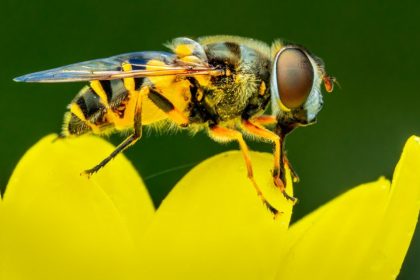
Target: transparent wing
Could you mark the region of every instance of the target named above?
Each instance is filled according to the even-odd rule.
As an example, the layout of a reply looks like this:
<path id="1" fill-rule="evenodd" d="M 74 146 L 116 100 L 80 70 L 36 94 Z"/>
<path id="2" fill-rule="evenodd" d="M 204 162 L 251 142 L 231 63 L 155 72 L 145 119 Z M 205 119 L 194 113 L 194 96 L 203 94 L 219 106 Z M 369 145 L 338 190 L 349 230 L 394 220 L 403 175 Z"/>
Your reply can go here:
<path id="1" fill-rule="evenodd" d="M 96 80 L 108 80 L 132 77 L 162 76 L 169 75 L 205 75 L 216 74 L 220 71 L 204 64 L 189 64 L 177 62 L 175 54 L 164 52 L 147 51 L 141 52 L 128 53 L 106 58 L 87 61 L 52 69 L 25 75 L 15 78 L 14 81 L 23 82 L 55 83 L 60 82 L 72 82 Z M 129 63 L 132 67 L 132 71 L 123 71 L 121 66 L 125 63 Z M 146 64 L 151 60 L 156 60 L 164 62 L 164 65 L 150 65 Z"/>

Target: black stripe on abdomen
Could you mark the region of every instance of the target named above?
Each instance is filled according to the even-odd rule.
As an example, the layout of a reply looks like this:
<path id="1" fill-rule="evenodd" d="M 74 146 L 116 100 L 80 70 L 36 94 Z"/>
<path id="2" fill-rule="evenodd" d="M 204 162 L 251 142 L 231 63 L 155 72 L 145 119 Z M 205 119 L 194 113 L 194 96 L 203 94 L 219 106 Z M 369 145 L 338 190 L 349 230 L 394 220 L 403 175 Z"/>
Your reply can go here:
<path id="1" fill-rule="evenodd" d="M 99 81 L 107 97 L 109 103 L 112 99 L 113 95 L 113 91 L 112 87 L 111 82 L 110 80 L 101 80 Z"/>
<path id="2" fill-rule="evenodd" d="M 100 103 L 100 99 L 99 97 L 91 87 L 87 87 L 85 91 L 79 96 L 78 97 L 76 101 L 75 101 L 81 110 L 85 118 L 87 119 L 91 118 L 94 114 L 101 110 L 105 109 L 103 105 Z"/>
<path id="3" fill-rule="evenodd" d="M 143 77 L 139 77 L 141 78 L 134 78 L 135 85 L 135 89 L 136 91 L 140 90 L 141 86 L 143 85 L 144 81 L 145 78 Z"/>
<path id="4" fill-rule="evenodd" d="M 73 135 L 80 135 L 91 131 L 91 128 L 84 122 L 78 118 L 75 114 L 69 112 L 67 113 L 71 115 L 65 124 L 66 127 L 65 130 L 68 134 Z"/>

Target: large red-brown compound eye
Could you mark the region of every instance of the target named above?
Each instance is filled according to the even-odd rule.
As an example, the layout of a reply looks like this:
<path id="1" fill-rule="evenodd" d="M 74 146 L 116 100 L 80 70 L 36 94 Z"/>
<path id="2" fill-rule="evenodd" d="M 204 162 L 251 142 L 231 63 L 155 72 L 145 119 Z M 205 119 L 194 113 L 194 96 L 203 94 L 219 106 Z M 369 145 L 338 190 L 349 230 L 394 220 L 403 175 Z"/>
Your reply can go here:
<path id="1" fill-rule="evenodd" d="M 281 52 L 276 62 L 277 84 L 279 96 L 282 104 L 289 108 L 296 108 L 302 105 L 306 100 L 312 88 L 314 76 L 314 73 L 312 65 L 306 54 L 302 51 L 296 48 L 290 48 Z"/>

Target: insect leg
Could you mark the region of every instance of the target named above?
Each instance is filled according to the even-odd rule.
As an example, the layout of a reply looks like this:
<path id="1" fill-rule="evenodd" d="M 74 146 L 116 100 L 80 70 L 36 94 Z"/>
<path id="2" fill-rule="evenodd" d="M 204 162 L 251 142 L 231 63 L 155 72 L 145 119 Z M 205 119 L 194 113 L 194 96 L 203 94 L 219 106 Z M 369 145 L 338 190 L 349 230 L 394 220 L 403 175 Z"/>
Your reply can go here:
<path id="1" fill-rule="evenodd" d="M 184 127 L 188 125 L 189 121 L 187 116 L 180 110 L 175 107 L 173 103 L 164 96 L 158 92 L 154 89 L 150 88 L 152 89 L 149 89 L 148 98 L 158 107 L 164 112 L 174 121 L 179 125 Z"/>
<path id="2" fill-rule="evenodd" d="M 142 108 L 142 93 L 138 92 L 135 111 L 134 120 L 134 133 L 128 137 L 121 143 L 117 147 L 112 153 L 98 164 L 92 168 L 84 171 L 82 174 L 89 176 L 99 171 L 103 167 L 110 161 L 120 153 L 137 142 L 141 138 L 142 134 L 142 122 L 141 118 Z"/>
<path id="3" fill-rule="evenodd" d="M 248 177 L 251 181 L 258 195 L 262 201 L 267 207 L 274 215 L 278 214 L 278 210 L 271 205 L 266 199 L 257 184 L 254 177 L 253 172 L 251 160 L 249 154 L 249 149 L 240 132 L 235 130 L 219 126 L 215 126 L 210 129 L 210 135 L 214 140 L 222 142 L 236 141 L 239 143 L 246 165 L 247 169 Z"/>
<path id="4" fill-rule="evenodd" d="M 276 116 L 270 115 L 263 115 L 256 117 L 252 119 L 252 122 L 255 123 L 266 126 L 267 125 L 275 125 L 277 123 L 277 119 Z"/>
<path id="5" fill-rule="evenodd" d="M 135 143 L 140 137 L 136 134 L 132 134 L 127 138 L 119 145 L 117 147 L 112 153 L 98 164 L 92 168 L 84 171 L 82 174 L 87 176 L 89 177 L 93 174 L 97 172 L 103 167 L 111 160 L 121 152 L 125 150 L 127 148 Z"/>
<path id="6" fill-rule="evenodd" d="M 291 172 L 292 178 L 294 183 L 296 183 L 300 181 L 300 179 L 297 173 L 293 167 L 288 159 L 288 158 L 285 152 L 283 150 L 283 154 L 282 161 L 283 159 L 283 164 L 287 165 Z"/>
<path id="7" fill-rule="evenodd" d="M 274 152 L 274 160 L 273 177 L 274 183 L 278 189 L 282 192 L 286 199 L 290 200 L 295 202 L 297 199 L 287 194 L 286 189 L 285 191 L 286 186 L 281 178 L 281 174 L 282 168 L 281 169 L 282 151 L 282 139 L 277 135 L 273 132 L 269 130 L 258 124 L 252 122 L 248 120 L 245 120 L 242 122 L 244 131 L 252 135 L 257 136 L 261 138 L 266 139 L 273 143 L 274 143 L 275 147 Z"/>
<path id="8" fill-rule="evenodd" d="M 252 119 L 251 122 L 258 125 L 263 126 L 267 126 L 274 125 L 278 122 L 276 116 L 270 115 L 263 115 Z M 293 180 L 293 182 L 299 182 L 299 176 L 290 163 L 285 152 L 283 151 L 281 155 L 284 164 L 288 165 L 289 168 L 291 172 Z M 280 139 L 283 143 L 281 144 L 284 144 L 284 139 Z M 284 135 L 283 137 L 280 138 L 284 138 Z"/>

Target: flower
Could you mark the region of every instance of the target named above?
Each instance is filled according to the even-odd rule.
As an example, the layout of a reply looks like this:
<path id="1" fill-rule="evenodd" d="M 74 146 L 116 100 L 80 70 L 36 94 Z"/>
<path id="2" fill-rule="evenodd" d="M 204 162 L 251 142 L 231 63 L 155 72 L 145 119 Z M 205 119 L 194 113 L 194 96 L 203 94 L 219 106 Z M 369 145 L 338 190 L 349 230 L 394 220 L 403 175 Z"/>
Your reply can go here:
<path id="1" fill-rule="evenodd" d="M 282 214 L 276 220 L 261 204 L 247 178 L 241 154 L 237 152 L 224 153 L 204 161 L 187 174 L 174 188 L 156 212 L 140 177 L 124 156 L 119 156 L 103 170 L 89 179 L 79 176 L 80 171 L 94 164 L 113 149 L 112 145 L 96 137 L 81 137 L 76 139 L 55 141 L 53 135 L 44 138 L 27 152 L 17 166 L 10 180 L 4 197 L 0 204 L 0 279 L 339 279 L 393 279 L 397 276 L 415 229 L 420 208 L 420 140 L 414 136 L 409 139 L 396 169 L 392 183 L 383 178 L 354 188 L 318 209 L 289 228 L 292 207 L 272 185 L 270 171 L 272 159 L 270 154 L 252 153 L 256 179 L 271 203 L 281 210 Z M 291 174 L 287 174 L 287 188 L 292 192 Z"/>

